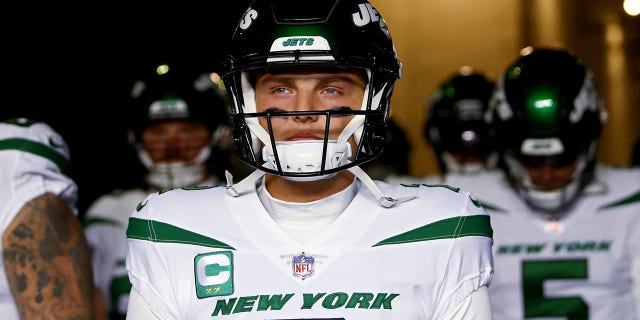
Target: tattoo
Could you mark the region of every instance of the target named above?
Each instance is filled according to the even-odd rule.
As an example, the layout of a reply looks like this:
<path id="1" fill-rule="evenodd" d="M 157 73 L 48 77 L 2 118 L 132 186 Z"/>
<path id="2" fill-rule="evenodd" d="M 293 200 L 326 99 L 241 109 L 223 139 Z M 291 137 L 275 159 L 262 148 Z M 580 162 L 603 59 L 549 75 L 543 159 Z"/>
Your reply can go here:
<path id="1" fill-rule="evenodd" d="M 30 201 L 23 207 L 3 235 L 3 258 L 8 281 L 21 318 L 26 319 L 91 319 L 93 310 L 93 280 L 90 253 L 81 224 L 65 202 L 54 195 L 45 194 Z"/>

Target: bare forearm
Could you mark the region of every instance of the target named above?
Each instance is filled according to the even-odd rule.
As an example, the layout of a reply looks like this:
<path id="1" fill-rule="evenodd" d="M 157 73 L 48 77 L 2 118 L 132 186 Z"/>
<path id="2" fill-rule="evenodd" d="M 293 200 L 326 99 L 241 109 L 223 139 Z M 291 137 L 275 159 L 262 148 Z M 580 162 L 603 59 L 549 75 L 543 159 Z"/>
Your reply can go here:
<path id="1" fill-rule="evenodd" d="M 23 208 L 3 235 L 3 258 L 8 280 L 21 317 L 25 319 L 90 319 L 93 311 L 93 283 L 90 254 L 82 227 L 65 202 L 52 195 L 43 195 L 31 201 Z"/>

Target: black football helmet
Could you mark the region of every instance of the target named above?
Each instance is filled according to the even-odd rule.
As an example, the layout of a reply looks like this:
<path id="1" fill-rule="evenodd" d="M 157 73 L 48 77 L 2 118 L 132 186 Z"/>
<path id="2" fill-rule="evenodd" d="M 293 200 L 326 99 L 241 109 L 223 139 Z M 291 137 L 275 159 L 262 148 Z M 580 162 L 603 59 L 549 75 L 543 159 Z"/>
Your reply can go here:
<path id="1" fill-rule="evenodd" d="M 220 92 L 219 86 L 211 79 L 212 73 L 195 71 L 183 68 L 176 64 L 161 63 L 156 65 L 153 72 L 143 73 L 139 80 L 134 82 L 129 103 L 129 108 L 133 116 L 129 118 L 130 123 L 128 134 L 129 142 L 135 149 L 142 165 L 146 168 L 145 179 L 148 184 L 158 188 L 168 188 L 190 186 L 203 180 L 207 174 L 201 167 L 215 161 L 210 160 L 212 153 L 220 153 L 217 146 L 222 143 L 219 132 L 228 130 L 229 124 L 227 105 Z M 142 135 L 144 130 L 154 123 L 169 120 L 180 120 L 197 122 L 205 125 L 210 135 L 208 144 L 203 147 L 192 163 L 154 163 L 142 141 Z"/>
<path id="2" fill-rule="evenodd" d="M 530 206 L 536 210 L 556 215 L 573 202 L 592 179 L 596 158 L 595 154 L 598 139 L 607 117 L 603 102 L 594 84 L 592 74 L 581 60 L 566 50 L 529 47 L 521 50 L 521 56 L 508 68 L 499 81 L 486 115 L 488 121 L 494 125 L 504 163 L 504 169 L 511 183 Z M 525 168 L 534 168 L 548 165 L 562 167 L 575 164 L 576 167 L 570 181 L 564 186 L 551 190 L 542 189 L 534 185 Z"/>
<path id="3" fill-rule="evenodd" d="M 171 119 L 180 119 L 201 121 L 212 133 L 220 124 L 228 123 L 228 112 L 227 107 L 218 87 L 211 79 L 209 73 L 203 72 L 198 72 L 185 68 L 178 64 L 160 63 L 154 67 L 135 81 L 130 93 L 129 108 L 134 113 L 129 126 L 134 136 L 134 141 L 138 141 L 144 128 L 155 121 L 159 121 Z"/>
<path id="4" fill-rule="evenodd" d="M 475 172 L 484 168 L 489 169 L 494 168 L 497 160 L 497 155 L 494 151 L 493 132 L 490 127 L 484 120 L 484 114 L 488 109 L 489 100 L 495 85 L 490 75 L 466 66 L 461 68 L 442 83 L 428 101 L 427 106 L 427 115 L 423 133 L 429 143 L 433 146 L 441 173 L 462 172 Z M 457 154 L 458 160 L 453 156 Z"/>
<path id="5" fill-rule="evenodd" d="M 287 177 L 303 178 L 325 176 L 369 161 L 380 155 L 385 141 L 390 99 L 395 81 L 400 77 L 401 69 L 391 37 L 384 20 L 373 6 L 365 0 L 258 0 L 253 2 L 243 15 L 232 37 L 227 57 L 223 63 L 222 77 L 230 99 L 234 142 L 241 160 L 254 167 L 263 171 Z M 348 161 L 329 166 L 326 161 L 328 153 L 328 132 L 326 132 L 319 166 L 303 171 L 288 169 L 278 151 L 272 134 L 258 124 L 259 116 L 268 120 L 272 112 L 257 113 L 251 78 L 257 73 L 277 69 L 296 69 L 300 68 L 315 69 L 319 68 L 361 70 L 368 82 L 361 110 L 349 111 L 339 110 L 339 115 L 355 115 L 339 139 L 355 138 L 357 148 Z M 327 121 L 338 114 L 334 110 L 320 111 L 303 111 L 307 114 L 327 115 Z M 265 146 L 272 150 L 274 158 L 264 159 L 261 150 Z M 297 116 L 300 112 L 278 112 L 277 116 Z"/>

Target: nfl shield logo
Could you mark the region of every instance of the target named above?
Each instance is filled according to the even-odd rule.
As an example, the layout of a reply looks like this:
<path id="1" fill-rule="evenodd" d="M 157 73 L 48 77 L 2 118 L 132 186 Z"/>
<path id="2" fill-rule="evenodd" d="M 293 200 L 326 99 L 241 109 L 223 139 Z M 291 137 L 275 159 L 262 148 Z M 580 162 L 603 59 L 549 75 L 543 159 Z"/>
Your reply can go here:
<path id="1" fill-rule="evenodd" d="M 301 255 L 295 256 L 293 257 L 292 264 L 293 275 L 302 279 L 303 280 L 311 276 L 314 271 L 313 267 L 314 263 L 314 256 L 306 256 L 304 252 L 302 252 Z"/>

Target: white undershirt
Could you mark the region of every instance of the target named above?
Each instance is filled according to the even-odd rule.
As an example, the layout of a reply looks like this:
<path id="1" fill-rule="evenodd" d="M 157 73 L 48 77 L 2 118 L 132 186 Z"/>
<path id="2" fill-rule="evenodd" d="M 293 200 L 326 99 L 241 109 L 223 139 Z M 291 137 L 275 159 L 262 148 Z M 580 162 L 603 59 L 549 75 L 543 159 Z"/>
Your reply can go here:
<path id="1" fill-rule="evenodd" d="M 358 192 L 359 184 L 356 178 L 346 189 L 323 199 L 309 202 L 288 202 L 273 198 L 266 188 L 263 183 L 258 187 L 257 192 L 260 199 L 264 207 L 278 225 L 293 238 L 302 244 L 307 242 L 337 219 L 350 203 Z"/>

